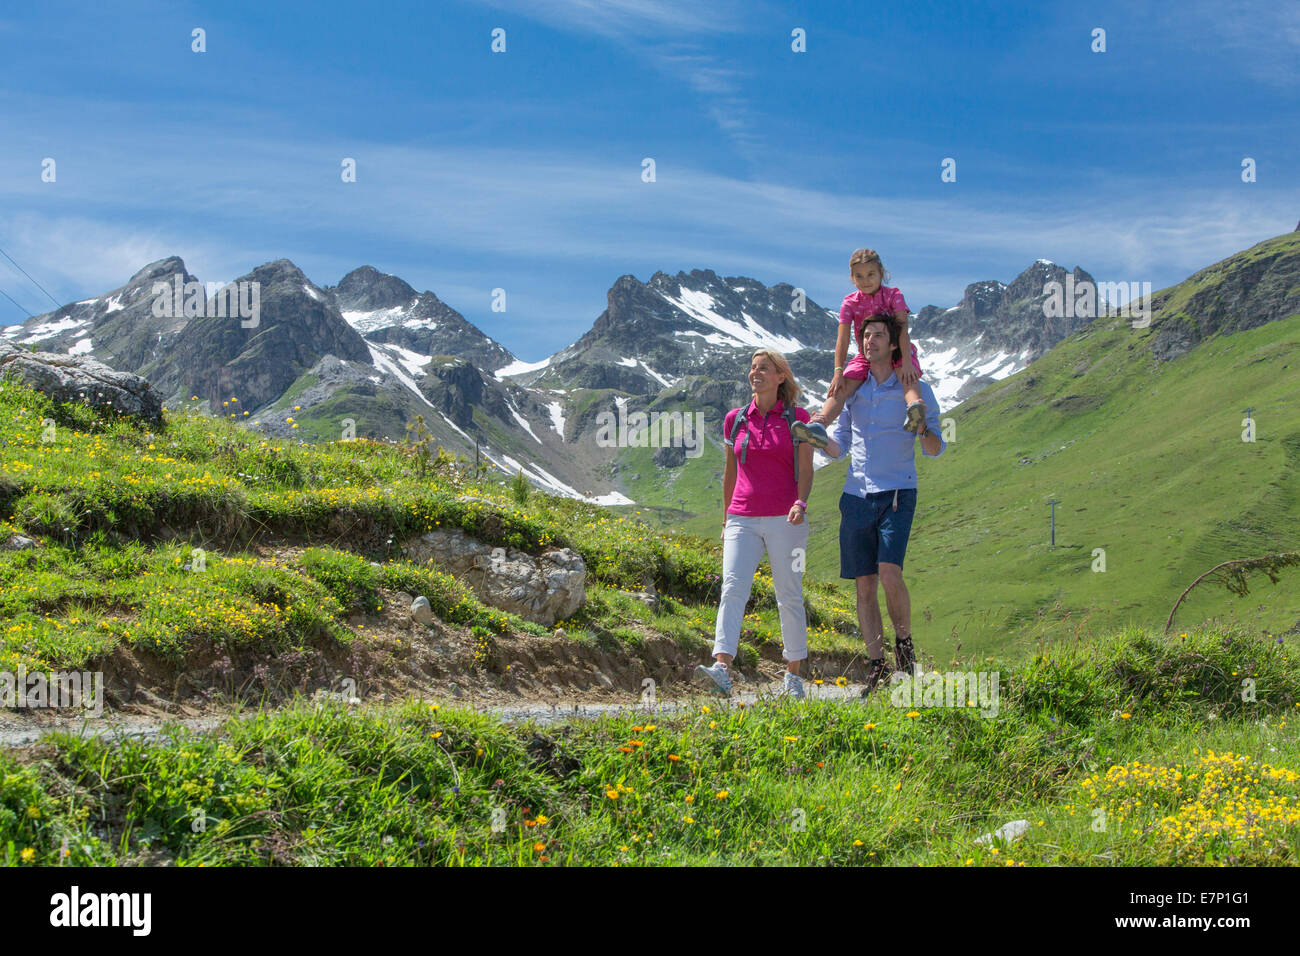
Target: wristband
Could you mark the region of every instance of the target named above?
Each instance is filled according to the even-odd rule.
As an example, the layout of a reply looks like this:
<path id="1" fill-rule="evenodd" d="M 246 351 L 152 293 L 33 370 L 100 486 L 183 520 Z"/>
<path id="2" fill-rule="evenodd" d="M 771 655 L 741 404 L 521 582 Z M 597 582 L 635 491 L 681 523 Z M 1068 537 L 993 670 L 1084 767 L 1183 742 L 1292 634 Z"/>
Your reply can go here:
<path id="1" fill-rule="evenodd" d="M 805 501 L 797 499 L 794 503 L 802 508 L 806 511 L 807 507 L 807 503 Z"/>
<path id="2" fill-rule="evenodd" d="M 842 371 L 844 370 L 844 366 L 835 366 L 833 371 Z"/>

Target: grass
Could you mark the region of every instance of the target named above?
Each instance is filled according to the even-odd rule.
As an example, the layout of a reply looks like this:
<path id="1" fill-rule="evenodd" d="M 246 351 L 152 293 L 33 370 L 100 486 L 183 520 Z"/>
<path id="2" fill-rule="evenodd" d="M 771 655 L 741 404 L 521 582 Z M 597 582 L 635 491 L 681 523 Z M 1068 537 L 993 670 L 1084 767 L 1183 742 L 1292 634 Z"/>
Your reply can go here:
<path id="1" fill-rule="evenodd" d="M 702 705 L 675 716 L 611 718 L 546 728 L 504 725 L 490 716 L 419 701 L 354 709 L 314 702 L 227 723 L 221 734 L 197 735 L 178 729 L 160 740 L 111 743 L 62 735 L 22 761 L 0 756 L 0 857 L 10 864 L 122 864 L 169 861 L 182 865 L 911 865 L 1294 865 L 1300 829 L 1299 667 L 1283 647 L 1239 632 L 1210 629 L 1168 639 L 1138 630 L 1052 646 L 1030 661 L 968 663 L 999 670 L 1001 691 L 995 717 L 968 707 L 894 707 L 884 693 L 866 702 L 782 702 L 731 709 Z M 978 837 L 1014 820 L 1027 820 L 1030 831 L 1018 841 L 977 844 Z M 1241 700 L 1244 675 L 1256 680 L 1254 700 Z"/>
<path id="2" fill-rule="evenodd" d="M 591 601 L 572 629 L 575 638 L 630 644 L 634 621 L 661 630 L 695 653 L 715 627 L 720 559 L 718 542 L 655 532 L 636 514 L 624 514 L 533 491 L 522 504 L 502 481 L 472 479 L 465 464 L 443 457 L 421 479 L 411 447 L 368 440 L 309 444 L 261 438 L 236 420 L 170 410 L 159 433 L 79 406 L 54 406 L 41 393 L 0 382 L 0 535 L 27 534 L 41 542 L 38 549 L 0 553 L 0 667 L 81 668 L 123 646 L 181 666 L 191 656 L 242 649 L 271 656 L 308 645 L 346 645 L 358 635 L 348 618 L 380 609 L 379 587 L 425 595 L 444 622 L 494 633 L 544 633 L 541 627 L 484 606 L 466 586 L 434 568 L 403 560 L 400 543 L 427 531 L 458 528 L 488 543 L 535 553 L 548 546 L 571 546 L 586 560 Z M 855 625 L 848 608 L 832 589 L 809 586 L 808 605 L 812 645 L 817 650 L 847 649 Z M 757 577 L 744 639 L 752 652 L 780 636 L 771 576 Z M 272 537 L 299 542 L 306 550 L 295 563 L 260 556 L 251 546 Z M 600 596 L 641 590 L 652 581 L 664 601 L 658 616 L 636 601 L 603 601 Z"/>

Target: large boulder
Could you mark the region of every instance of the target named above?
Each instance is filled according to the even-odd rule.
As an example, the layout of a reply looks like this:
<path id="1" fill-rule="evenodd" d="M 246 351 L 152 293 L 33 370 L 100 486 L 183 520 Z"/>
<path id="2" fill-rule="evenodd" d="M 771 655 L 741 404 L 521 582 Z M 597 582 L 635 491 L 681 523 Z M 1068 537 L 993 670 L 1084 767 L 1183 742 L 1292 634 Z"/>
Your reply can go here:
<path id="1" fill-rule="evenodd" d="M 92 359 L 47 352 L 31 352 L 7 343 L 0 343 L 0 378 L 12 378 L 48 396 L 57 403 L 82 403 L 98 409 L 111 409 L 119 413 L 138 418 L 152 425 L 162 427 L 162 400 L 147 380 L 135 374 L 118 371 Z"/>
<path id="2" fill-rule="evenodd" d="M 575 613 L 585 601 L 586 566 L 581 556 L 568 548 L 549 550 L 536 557 L 514 549 L 489 545 L 458 530 L 434 531 L 406 543 L 402 550 L 408 558 L 418 561 L 431 561 L 469 586 L 485 604 L 517 615 L 531 621 L 548 626 Z"/>

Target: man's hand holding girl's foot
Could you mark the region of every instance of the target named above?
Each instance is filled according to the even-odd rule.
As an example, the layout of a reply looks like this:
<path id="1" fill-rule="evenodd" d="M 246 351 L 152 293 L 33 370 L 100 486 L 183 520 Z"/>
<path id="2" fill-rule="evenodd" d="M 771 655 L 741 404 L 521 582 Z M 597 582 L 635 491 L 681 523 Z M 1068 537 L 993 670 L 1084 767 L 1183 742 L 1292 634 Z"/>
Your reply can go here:
<path id="1" fill-rule="evenodd" d="M 923 401 L 919 400 L 908 404 L 904 426 L 905 430 L 911 433 L 917 433 L 925 422 L 926 407 Z"/>
<path id="2" fill-rule="evenodd" d="M 791 429 L 794 438 L 801 441 L 807 442 L 817 449 L 824 449 L 829 441 L 829 435 L 824 425 L 814 416 L 808 423 L 796 422 Z"/>

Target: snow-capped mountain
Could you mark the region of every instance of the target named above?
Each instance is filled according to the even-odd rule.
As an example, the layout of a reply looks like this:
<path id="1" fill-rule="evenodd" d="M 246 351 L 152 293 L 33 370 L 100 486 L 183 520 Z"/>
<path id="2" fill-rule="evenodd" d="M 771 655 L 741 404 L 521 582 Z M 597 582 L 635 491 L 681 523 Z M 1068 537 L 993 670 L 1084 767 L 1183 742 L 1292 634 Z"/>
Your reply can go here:
<path id="1" fill-rule="evenodd" d="M 1061 340 L 1093 321 L 1085 317 L 1049 317 L 1044 304 L 1048 297 L 1043 288 L 1052 281 L 1064 285 L 1068 273 L 1063 267 L 1039 258 L 1008 285 L 992 279 L 968 285 L 961 302 L 947 309 L 927 305 L 911 321 L 911 332 L 924 371 L 942 407 L 952 407 L 989 384 L 1023 369 Z M 1093 278 L 1077 266 L 1072 274 L 1075 287 Z"/>
<path id="2" fill-rule="evenodd" d="M 769 287 L 745 277 L 720 278 L 710 269 L 672 275 L 657 271 L 646 284 L 629 275 L 621 276 L 607 293 L 607 309 L 597 318 L 592 328 L 572 345 L 538 363 L 520 363 L 497 370 L 497 376 L 533 385 L 558 385 L 567 388 L 611 388 L 637 395 L 654 395 L 690 375 L 729 379 L 737 376 L 736 357 L 762 347 L 784 352 L 800 375 L 799 363 L 834 344 L 838 314 L 820 307 L 794 287 L 784 283 Z"/>
<path id="3" fill-rule="evenodd" d="M 149 378 L 173 407 L 192 404 L 241 419 L 268 435 L 334 441 L 349 434 L 401 440 L 418 414 L 439 444 L 526 477 L 547 491 L 609 504 L 630 504 L 618 472 L 627 444 L 598 441 L 603 414 L 687 412 L 704 417 L 702 440 L 716 445 L 722 415 L 749 398 L 745 375 L 752 350 L 765 346 L 784 353 L 803 387 L 805 405 L 820 406 L 829 385 L 839 310 L 824 308 L 789 283 L 769 286 L 748 277 L 721 277 L 710 270 L 655 274 L 645 283 L 625 274 L 608 291 L 607 307 L 578 341 L 540 362 L 522 362 L 429 291 L 420 293 L 401 279 L 365 265 L 346 274 L 336 286 L 316 286 L 289 260 L 266 263 L 227 288 L 256 284 L 261 293 L 257 321 L 211 308 L 215 299 L 176 257 L 152 262 L 118 289 L 6 328 L 0 338 L 20 344 L 90 357 Z M 979 387 L 1022 368 L 1087 320 L 1047 320 L 1042 306 L 1044 282 L 1064 279 L 1065 270 L 1041 259 L 1010 283 L 974 283 L 952 309 L 928 306 L 912 319 L 923 370 L 946 410 Z M 679 448 L 662 448 L 654 455 L 654 467 L 679 468 L 694 458 Z M 160 317 L 156 284 L 193 292 Z"/>

